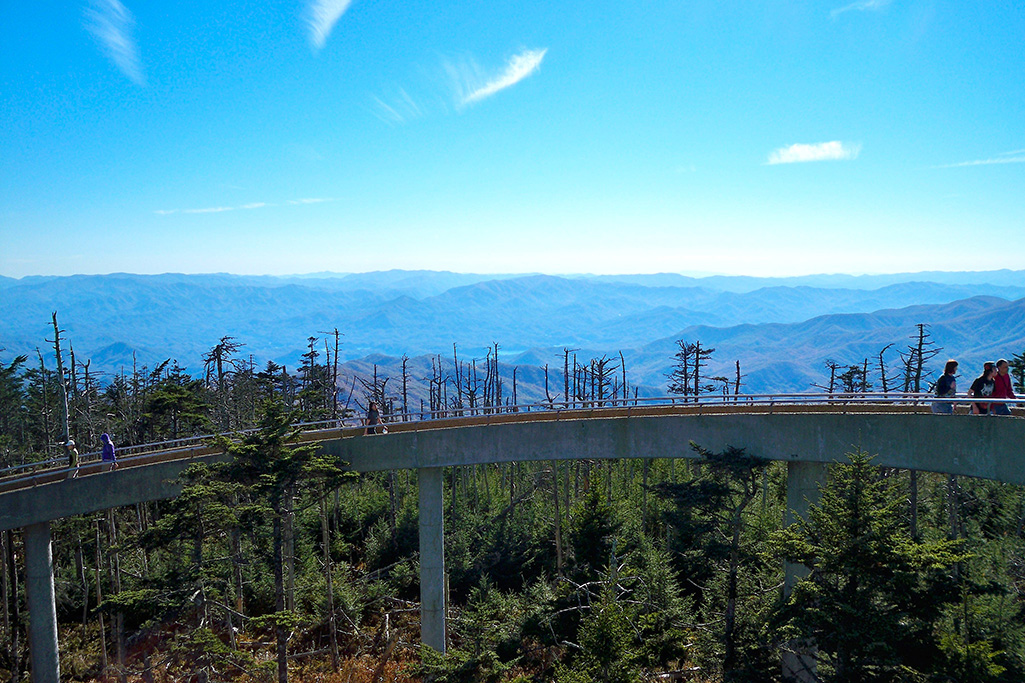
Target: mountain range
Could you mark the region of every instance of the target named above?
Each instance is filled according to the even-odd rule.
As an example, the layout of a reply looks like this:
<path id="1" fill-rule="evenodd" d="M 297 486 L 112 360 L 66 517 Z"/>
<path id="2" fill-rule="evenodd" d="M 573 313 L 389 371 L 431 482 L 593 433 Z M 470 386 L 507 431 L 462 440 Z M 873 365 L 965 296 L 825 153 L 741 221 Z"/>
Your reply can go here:
<path id="1" fill-rule="evenodd" d="M 391 271 L 359 274 L 319 274 L 291 277 L 181 274 L 147 275 L 120 274 L 0 279 L 0 362 L 18 354 L 46 353 L 53 310 L 79 360 L 91 359 L 92 368 L 112 373 L 133 363 L 150 366 L 171 357 L 196 373 L 203 355 L 225 335 L 237 338 L 259 366 L 270 360 L 295 368 L 310 336 L 323 340 L 336 327 L 343 335 L 340 357 L 354 373 L 374 359 L 384 371 L 395 371 L 398 357 L 438 354 L 449 360 L 455 343 L 462 359 L 483 358 L 487 347 L 499 342 L 503 363 L 519 365 L 524 397 L 538 397 L 539 366 L 549 363 L 560 378 L 564 347 L 574 349 L 579 359 L 624 353 L 631 382 L 647 393 L 663 393 L 677 339 L 700 340 L 703 346 L 716 348 L 708 373 L 733 376 L 735 361 L 740 360 L 747 391 L 805 391 L 828 376 L 823 363 L 861 364 L 867 359 L 878 377 L 878 353 L 888 344 L 894 344 L 884 356 L 893 374 L 918 322 L 927 324 L 941 353 L 961 358 L 967 375 L 984 359 L 1021 353 L 1025 346 L 1025 271 L 901 274 L 878 276 L 819 275 L 796 278 L 692 277 L 675 274 L 601 276 L 487 275 L 424 271 Z"/>

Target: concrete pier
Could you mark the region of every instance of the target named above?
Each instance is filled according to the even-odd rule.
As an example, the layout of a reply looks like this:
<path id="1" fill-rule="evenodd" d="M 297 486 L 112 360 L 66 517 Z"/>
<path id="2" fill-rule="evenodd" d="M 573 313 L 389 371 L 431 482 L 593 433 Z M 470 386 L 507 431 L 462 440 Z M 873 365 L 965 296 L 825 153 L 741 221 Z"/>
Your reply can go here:
<path id="1" fill-rule="evenodd" d="M 418 470 L 419 490 L 419 534 L 421 613 L 421 639 L 424 644 L 442 653 L 446 652 L 444 525 L 443 468 L 423 468 Z"/>
<path id="2" fill-rule="evenodd" d="M 29 612 L 29 639 L 32 683 L 59 683 L 60 675 L 58 640 L 53 576 L 50 525 L 48 521 L 34 524 L 24 527 L 26 582 L 25 586 Z"/>
<path id="3" fill-rule="evenodd" d="M 827 482 L 827 465 L 816 462 L 789 461 L 787 469 L 787 508 L 784 522 L 788 525 L 806 517 L 810 507 L 819 501 L 821 492 L 819 488 Z M 783 653 L 782 670 L 785 679 L 802 683 L 813 683 L 817 681 L 814 643 L 789 643 L 795 651 Z M 808 575 L 808 569 L 804 565 L 788 562 L 784 562 L 784 595 L 789 596 L 797 582 Z"/>

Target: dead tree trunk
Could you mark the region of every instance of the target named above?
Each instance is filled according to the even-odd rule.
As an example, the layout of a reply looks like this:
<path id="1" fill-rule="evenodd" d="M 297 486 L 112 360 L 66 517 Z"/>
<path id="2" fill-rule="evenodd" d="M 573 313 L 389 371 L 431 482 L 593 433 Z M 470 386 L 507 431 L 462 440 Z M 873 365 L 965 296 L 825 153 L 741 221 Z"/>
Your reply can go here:
<path id="1" fill-rule="evenodd" d="M 322 496 L 320 502 L 320 513 L 321 531 L 324 560 L 328 615 L 329 638 L 333 671 L 337 672 L 339 668 L 339 658 L 333 588 L 332 565 L 330 549 L 330 538 L 326 505 L 326 497 Z"/>
<path id="2" fill-rule="evenodd" d="M 11 683 L 17 683 L 20 679 L 21 664 L 20 659 L 20 605 L 18 599 L 18 583 L 17 566 L 15 561 L 14 536 L 10 529 L 4 532 L 6 555 L 4 559 L 7 566 L 7 572 L 10 590 L 12 594 L 9 635 L 9 657 L 11 664 Z M 8 597 L 5 593 L 4 597 L 5 607 L 7 604 Z"/>

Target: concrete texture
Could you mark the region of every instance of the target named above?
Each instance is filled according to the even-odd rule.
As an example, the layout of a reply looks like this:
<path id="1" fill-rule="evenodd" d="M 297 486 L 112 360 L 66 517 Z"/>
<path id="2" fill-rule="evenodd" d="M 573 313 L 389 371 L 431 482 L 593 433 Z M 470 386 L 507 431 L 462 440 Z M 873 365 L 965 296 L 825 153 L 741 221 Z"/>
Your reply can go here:
<path id="1" fill-rule="evenodd" d="M 42 522 L 25 527 L 24 532 L 25 553 L 26 595 L 30 617 L 29 624 L 29 641 L 32 678 L 33 683 L 59 683 L 60 677 L 59 656 L 52 562 L 50 522 Z"/>
<path id="2" fill-rule="evenodd" d="M 139 503 L 176 497 L 182 488 L 175 480 L 185 468 L 196 462 L 209 462 L 221 456 L 212 455 L 198 456 L 184 451 L 179 459 L 152 462 L 84 476 L 74 479 L 63 479 L 0 494 L 0 530 L 12 529 L 46 521 Z"/>
<path id="3" fill-rule="evenodd" d="M 750 455 L 776 460 L 828 463 L 845 460 L 845 455 L 858 447 L 876 456 L 875 464 L 1025 484 L 1025 419 L 983 416 L 915 414 L 758 414 L 651 416 L 508 423 L 418 431 L 324 441 L 324 450 L 350 463 L 353 470 L 364 471 L 466 465 L 499 462 L 618 458 L 695 457 L 688 444 L 692 441 L 712 450 L 720 450 L 729 445 L 745 448 Z"/>
<path id="4" fill-rule="evenodd" d="M 442 654 L 446 651 L 446 618 L 445 589 L 443 468 L 438 468 L 418 469 L 419 508 L 420 591 L 421 595 L 421 641 Z"/>

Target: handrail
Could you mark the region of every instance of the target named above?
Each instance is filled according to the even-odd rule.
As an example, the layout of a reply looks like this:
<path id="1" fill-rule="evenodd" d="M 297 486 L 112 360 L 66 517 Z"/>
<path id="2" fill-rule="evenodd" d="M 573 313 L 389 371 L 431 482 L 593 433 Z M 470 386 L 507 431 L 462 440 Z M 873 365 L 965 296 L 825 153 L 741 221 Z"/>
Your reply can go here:
<path id="1" fill-rule="evenodd" d="M 382 427 L 391 424 L 422 424 L 426 429 L 435 420 L 519 413 L 553 413 L 560 415 L 599 409 L 620 408 L 636 406 L 693 408 L 737 406 L 752 407 L 765 406 L 771 409 L 784 405 L 834 405 L 846 407 L 852 405 L 885 406 L 909 405 L 923 407 L 937 402 L 959 404 L 978 402 L 967 396 L 937 397 L 931 393 L 897 392 L 853 392 L 835 393 L 795 392 L 791 393 L 678 395 L 626 398 L 596 398 L 567 401 L 548 401 L 496 406 L 452 407 L 430 411 L 415 411 L 382 416 Z M 213 434 L 197 435 L 149 443 L 118 447 L 118 463 L 128 464 L 155 453 L 194 449 L 206 445 L 219 435 L 231 437 L 258 431 L 254 428 Z M 0 470 L 0 480 L 7 486 L 23 482 L 28 486 L 43 478 L 61 474 L 72 475 L 73 468 L 49 467 L 67 462 L 65 456 L 12 466 Z M 295 427 L 305 430 L 341 430 L 367 427 L 363 417 L 349 416 L 335 419 L 296 423 Z M 102 471 L 101 451 L 84 453 L 79 456 L 80 469 Z M 1001 399 L 985 401 L 1025 407 L 1025 398 Z M 24 470 L 30 470 L 28 475 L 16 474 Z"/>

